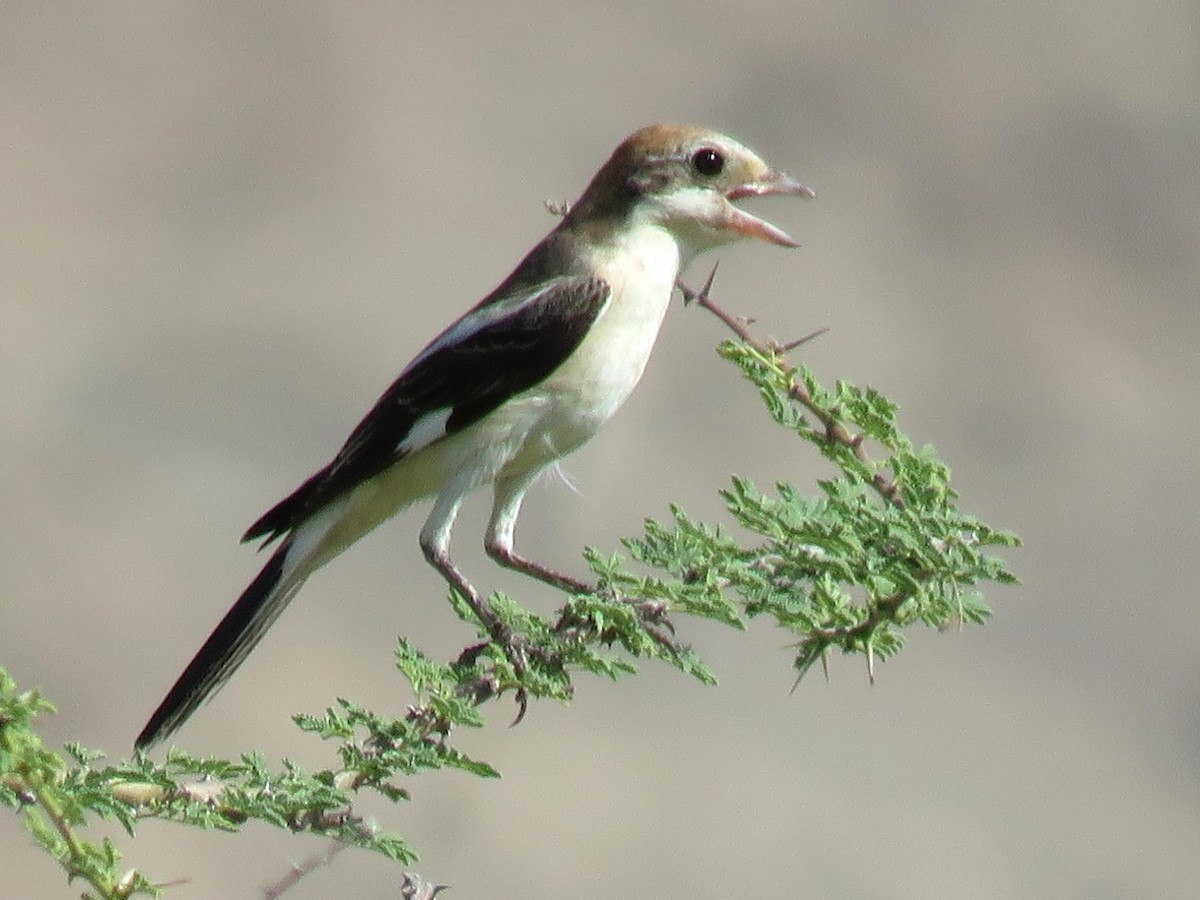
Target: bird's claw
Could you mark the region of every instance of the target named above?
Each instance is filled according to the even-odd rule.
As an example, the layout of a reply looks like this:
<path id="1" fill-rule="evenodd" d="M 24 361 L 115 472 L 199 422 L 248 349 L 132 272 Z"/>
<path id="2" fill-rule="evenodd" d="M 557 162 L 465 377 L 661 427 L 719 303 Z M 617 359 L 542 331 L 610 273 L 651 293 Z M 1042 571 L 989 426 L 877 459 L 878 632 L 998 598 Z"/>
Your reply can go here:
<path id="1" fill-rule="evenodd" d="M 509 626 L 494 620 L 489 627 L 489 640 L 466 647 L 455 661 L 458 666 L 477 667 L 480 656 L 487 654 L 496 661 L 496 648 L 503 654 L 518 681 L 529 669 L 529 643 L 525 636 L 515 633 Z M 504 689 L 494 665 L 479 675 L 459 685 L 459 695 L 470 696 L 478 703 L 496 696 Z M 528 707 L 528 693 L 524 687 L 517 686 L 515 697 L 519 709 L 511 725 L 518 725 L 525 717 Z"/>

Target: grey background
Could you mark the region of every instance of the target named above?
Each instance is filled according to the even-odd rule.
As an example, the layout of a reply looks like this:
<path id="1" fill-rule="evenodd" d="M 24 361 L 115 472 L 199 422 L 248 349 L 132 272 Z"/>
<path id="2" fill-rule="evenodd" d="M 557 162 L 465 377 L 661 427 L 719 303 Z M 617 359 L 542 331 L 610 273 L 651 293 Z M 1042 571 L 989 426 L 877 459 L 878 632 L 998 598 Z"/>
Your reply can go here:
<path id="1" fill-rule="evenodd" d="M 420 870 L 464 897 L 721 898 L 1192 897 L 1200 870 L 1196 613 L 1198 297 L 1197 139 L 1200 129 L 1200 13 L 1194 3 L 741 3 L 492 4 L 456 14 L 445 4 L 5 4 L 0 11 L 0 508 L 0 662 L 61 704 L 46 733 L 124 755 L 145 717 L 261 561 L 236 541 L 245 526 L 325 460 L 414 351 L 497 281 L 551 224 L 540 201 L 573 198 L 624 134 L 652 120 L 687 120 L 726 130 L 818 189 L 819 200 L 755 205 L 805 244 L 797 252 L 757 245 L 722 249 L 718 297 L 780 339 L 830 327 L 803 355 L 822 377 L 874 384 L 901 404 L 904 427 L 952 462 L 965 507 L 1028 541 L 1009 558 L 1025 585 L 990 593 L 997 617 L 984 629 L 916 636 L 871 689 L 858 660 L 836 660 L 829 687 L 816 678 L 791 696 L 787 637 L 760 622 L 745 636 L 687 623 L 685 632 L 723 676 L 708 690 L 660 667 L 618 685 L 582 680 L 572 707 L 538 706 L 513 730 L 508 705 L 489 708 L 490 728 L 457 739 L 505 773 L 498 783 L 449 774 L 415 779 L 410 805 L 365 808 L 422 850 Z M 550 482 L 532 492 L 519 537 L 529 553 L 577 572 L 583 544 L 608 549 L 674 501 L 715 518 L 729 473 L 810 484 L 827 470 L 811 451 L 772 432 L 748 388 L 711 353 L 723 331 L 703 312 L 674 308 L 641 390 L 608 429 L 566 464 L 579 493 Z M 178 735 L 189 750 L 222 754 L 253 745 L 313 766 L 327 759 L 287 721 L 294 710 L 319 711 L 338 694 L 397 710 L 407 700 L 389 662 L 397 633 L 445 658 L 467 639 L 415 544 L 423 509 L 399 517 L 316 577 L 228 688 Z M 150 822 L 126 846 L 130 860 L 191 898 L 248 897 L 322 844 L 255 826 L 244 839 Z M 11 815 L 0 818 L 5 895 L 35 898 L 76 896 Z M 397 869 L 352 851 L 289 896 L 396 896 Z M 477 548 L 486 503 L 477 500 L 458 528 L 457 555 L 475 580 L 549 610 L 553 594 L 498 573 Z"/>

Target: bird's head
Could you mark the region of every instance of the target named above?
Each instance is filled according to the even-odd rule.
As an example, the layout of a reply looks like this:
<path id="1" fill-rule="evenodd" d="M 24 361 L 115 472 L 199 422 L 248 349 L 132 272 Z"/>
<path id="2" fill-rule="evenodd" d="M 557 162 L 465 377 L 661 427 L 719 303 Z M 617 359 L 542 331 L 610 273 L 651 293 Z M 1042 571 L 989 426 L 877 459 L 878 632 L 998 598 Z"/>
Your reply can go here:
<path id="1" fill-rule="evenodd" d="M 692 254 L 744 238 L 756 238 L 789 248 L 798 243 L 778 227 L 739 208 L 735 203 L 747 197 L 779 194 L 812 198 L 814 192 L 789 176 L 773 169 L 752 151 L 732 138 L 710 130 L 680 125 L 653 125 L 635 132 L 616 149 L 571 210 L 568 220 L 585 227 L 587 222 L 649 222 L 667 229 Z"/>

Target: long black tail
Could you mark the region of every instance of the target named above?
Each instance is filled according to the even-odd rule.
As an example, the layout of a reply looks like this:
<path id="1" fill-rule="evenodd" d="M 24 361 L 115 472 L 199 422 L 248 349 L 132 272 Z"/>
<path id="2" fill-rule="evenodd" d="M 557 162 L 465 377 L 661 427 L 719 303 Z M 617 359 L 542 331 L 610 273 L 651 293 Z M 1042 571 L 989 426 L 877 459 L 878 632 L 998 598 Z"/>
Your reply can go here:
<path id="1" fill-rule="evenodd" d="M 225 683 L 249 654 L 295 593 L 304 579 L 294 577 L 296 564 L 286 568 L 287 556 L 294 543 L 289 536 L 275 551 L 262 570 L 227 613 L 183 672 L 136 739 L 135 748 L 146 749 L 172 734 L 208 699 Z"/>

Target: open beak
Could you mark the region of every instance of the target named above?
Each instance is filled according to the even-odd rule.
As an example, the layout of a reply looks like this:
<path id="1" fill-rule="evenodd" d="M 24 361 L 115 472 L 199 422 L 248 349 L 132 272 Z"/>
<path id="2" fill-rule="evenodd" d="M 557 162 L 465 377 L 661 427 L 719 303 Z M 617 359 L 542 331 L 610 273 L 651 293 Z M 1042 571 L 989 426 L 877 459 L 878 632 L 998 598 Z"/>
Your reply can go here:
<path id="1" fill-rule="evenodd" d="M 769 170 L 765 175 L 734 188 L 725 194 L 725 199 L 730 202 L 724 227 L 745 237 L 760 239 L 785 247 L 798 247 L 798 243 L 781 229 L 732 205 L 732 203 L 747 197 L 771 195 L 792 195 L 810 199 L 816 196 L 814 191 L 784 173 Z"/>

